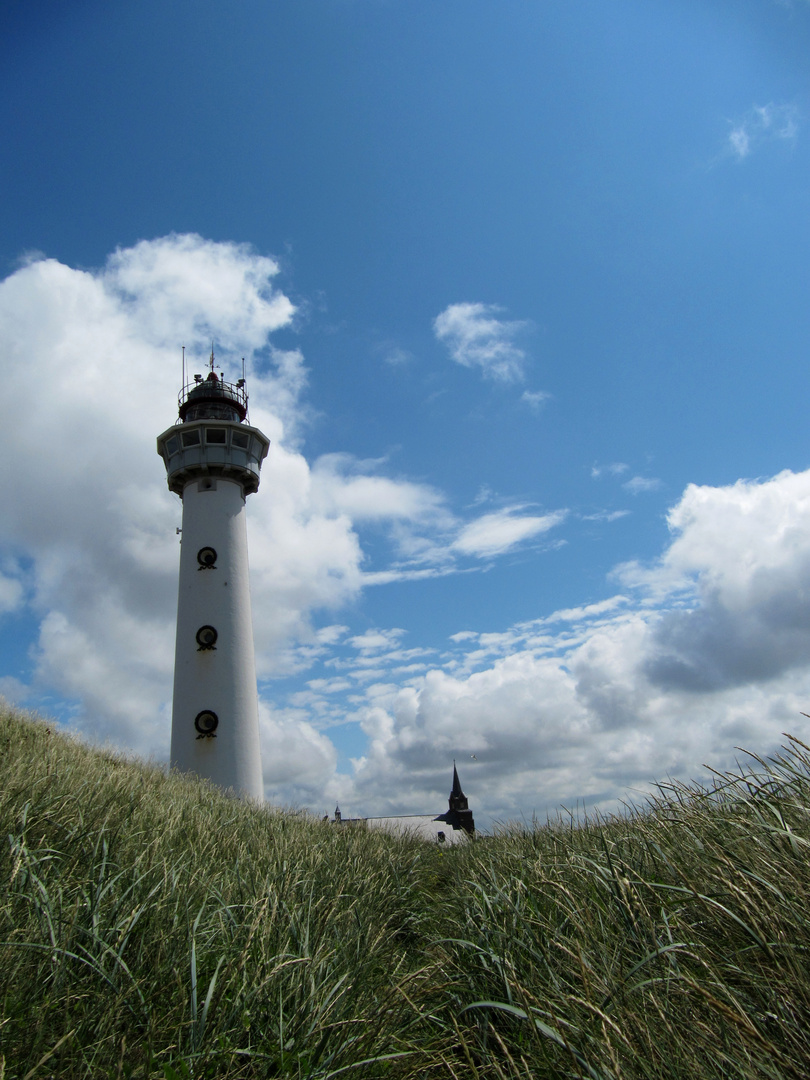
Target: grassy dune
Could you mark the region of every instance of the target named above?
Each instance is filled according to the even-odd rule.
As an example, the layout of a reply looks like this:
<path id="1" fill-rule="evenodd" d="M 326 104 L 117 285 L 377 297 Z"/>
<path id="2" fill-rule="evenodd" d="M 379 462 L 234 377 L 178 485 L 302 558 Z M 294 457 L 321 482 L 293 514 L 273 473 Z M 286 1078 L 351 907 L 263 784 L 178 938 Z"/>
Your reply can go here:
<path id="1" fill-rule="evenodd" d="M 0 711 L 0 1077 L 16 1080 L 52 1077 L 260 1078 L 267 1077 L 649 1078 L 806 1077 L 810 1072 L 810 752 L 791 742 L 783 757 L 736 776 L 718 777 L 713 789 L 669 788 L 645 812 L 580 826 L 556 823 L 442 851 L 426 843 L 316 822 L 304 816 L 245 806 L 200 784 L 91 750 L 11 711 Z"/>

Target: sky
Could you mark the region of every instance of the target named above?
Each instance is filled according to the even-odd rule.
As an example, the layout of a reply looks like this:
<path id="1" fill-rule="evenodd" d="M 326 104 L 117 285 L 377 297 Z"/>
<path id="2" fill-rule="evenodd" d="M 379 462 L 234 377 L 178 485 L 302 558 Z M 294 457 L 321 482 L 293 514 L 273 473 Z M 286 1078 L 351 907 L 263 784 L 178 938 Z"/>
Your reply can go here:
<path id="1" fill-rule="evenodd" d="M 183 345 L 192 370 L 201 370 L 212 345 L 226 376 L 247 367 L 251 419 L 273 442 L 247 513 L 266 797 L 274 803 L 357 816 L 443 811 L 455 760 L 478 825 L 543 818 L 561 808 L 609 812 L 665 783 L 731 767 L 744 749 L 768 756 L 791 734 L 810 737 L 810 297 L 810 2 L 783 0 L 246 0 L 226 5 L 205 0 L 7 0 L 0 11 L 0 694 L 91 742 L 163 763 L 168 759 L 181 500 L 169 493 L 154 438 L 175 421 Z"/>

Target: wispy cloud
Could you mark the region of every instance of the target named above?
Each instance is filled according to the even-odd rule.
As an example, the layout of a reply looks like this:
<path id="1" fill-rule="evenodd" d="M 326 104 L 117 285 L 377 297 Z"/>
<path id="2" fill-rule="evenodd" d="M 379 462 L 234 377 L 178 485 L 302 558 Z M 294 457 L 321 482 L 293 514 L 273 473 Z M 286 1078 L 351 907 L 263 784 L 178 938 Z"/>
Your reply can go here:
<path id="1" fill-rule="evenodd" d="M 542 391 L 530 391 L 526 390 L 521 396 L 521 401 L 525 402 L 533 411 L 539 411 L 542 406 L 551 396 L 549 393 Z"/>
<path id="2" fill-rule="evenodd" d="M 496 317 L 503 309 L 498 306 L 479 303 L 459 303 L 449 305 L 433 322 L 436 338 L 447 346 L 453 359 L 463 366 L 481 369 L 485 376 L 502 382 L 514 382 L 523 379 L 526 360 L 526 352 L 515 344 L 515 338 L 532 324 L 525 321 L 509 321 Z"/>
<path id="3" fill-rule="evenodd" d="M 483 484 L 480 488 L 471 506 L 478 506 L 493 500 L 495 496 L 495 492 L 487 484 Z"/>
<path id="4" fill-rule="evenodd" d="M 619 462 L 601 465 L 595 464 L 591 469 L 591 478 L 598 479 L 606 475 L 617 476 L 627 471 L 629 465 Z"/>
<path id="5" fill-rule="evenodd" d="M 790 141 L 797 137 L 799 128 L 799 115 L 796 106 L 792 104 L 769 104 L 762 106 L 755 106 L 740 120 L 733 123 L 727 138 L 727 151 L 740 162 L 764 143 L 771 140 Z"/>
<path id="6" fill-rule="evenodd" d="M 355 636 L 350 639 L 350 644 L 363 653 L 377 652 L 384 649 L 388 650 L 397 647 L 405 631 L 399 628 L 394 628 L 386 630 L 376 628 L 367 631 L 363 634 Z"/>
<path id="7" fill-rule="evenodd" d="M 413 362 L 414 358 L 413 353 L 403 347 L 392 341 L 386 341 L 380 343 L 377 349 L 378 354 L 382 357 L 383 362 L 393 367 L 403 366 Z"/>
<path id="8" fill-rule="evenodd" d="M 596 512 L 592 514 L 582 514 L 582 520 L 589 521 L 605 522 L 609 523 L 627 516 L 632 512 L 623 508 L 622 510 L 609 511 L 605 510 Z"/>
<path id="9" fill-rule="evenodd" d="M 381 464 L 374 461 L 360 461 L 347 454 L 335 453 L 321 456 L 315 463 L 311 473 L 311 496 L 313 504 L 322 512 L 329 515 L 346 514 L 355 522 L 381 520 L 409 520 L 423 523 L 447 517 L 442 495 L 427 485 L 372 474 L 371 470 Z"/>
<path id="10" fill-rule="evenodd" d="M 630 493 L 636 495 L 641 493 L 654 491 L 660 489 L 661 485 L 661 480 L 657 478 L 634 476 L 621 486 Z"/>
<path id="11" fill-rule="evenodd" d="M 541 535 L 562 522 L 568 513 L 564 509 L 540 516 L 519 514 L 521 506 L 485 515 L 464 526 L 451 547 L 464 554 L 487 557 L 502 554 L 525 540 Z"/>

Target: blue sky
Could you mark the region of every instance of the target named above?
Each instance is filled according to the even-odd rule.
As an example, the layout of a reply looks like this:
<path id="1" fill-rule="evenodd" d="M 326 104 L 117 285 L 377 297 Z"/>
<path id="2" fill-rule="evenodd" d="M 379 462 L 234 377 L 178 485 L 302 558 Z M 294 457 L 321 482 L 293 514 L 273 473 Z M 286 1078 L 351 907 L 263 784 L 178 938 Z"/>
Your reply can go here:
<path id="1" fill-rule="evenodd" d="M 810 482 L 808 445 L 810 5 L 804 0 L 591 2 L 587 0 L 310 0 L 74 3 L 6 3 L 0 16 L 3 154 L 0 163 L 0 362 L 3 371 L 0 551 L 0 686 L 8 698 L 58 717 L 84 737 L 164 760 L 167 753 L 179 502 L 167 492 L 153 438 L 173 420 L 182 345 L 201 359 L 212 336 L 224 367 L 248 357 L 252 416 L 274 440 L 259 493 L 248 502 L 267 797 L 324 811 L 339 799 L 346 813 L 417 812 L 444 805 L 453 757 L 481 821 L 542 814 L 561 803 L 605 806 L 668 775 L 697 776 L 704 761 L 724 767 L 740 745 L 770 753 L 786 730 L 805 736 L 810 700 Z"/>

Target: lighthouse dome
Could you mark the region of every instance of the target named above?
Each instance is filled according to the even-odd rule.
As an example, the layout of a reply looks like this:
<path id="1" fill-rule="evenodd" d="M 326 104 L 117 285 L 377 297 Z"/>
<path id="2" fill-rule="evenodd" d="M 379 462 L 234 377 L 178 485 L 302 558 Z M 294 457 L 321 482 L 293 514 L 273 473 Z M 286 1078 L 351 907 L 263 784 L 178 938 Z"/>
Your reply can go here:
<path id="1" fill-rule="evenodd" d="M 205 379 L 196 375 L 194 384 L 186 387 L 180 395 L 179 416 L 183 423 L 194 420 L 209 419 L 225 420 L 240 423 L 244 421 L 247 413 L 247 394 L 244 388 L 244 379 L 234 384 L 224 381 L 212 370 Z"/>

